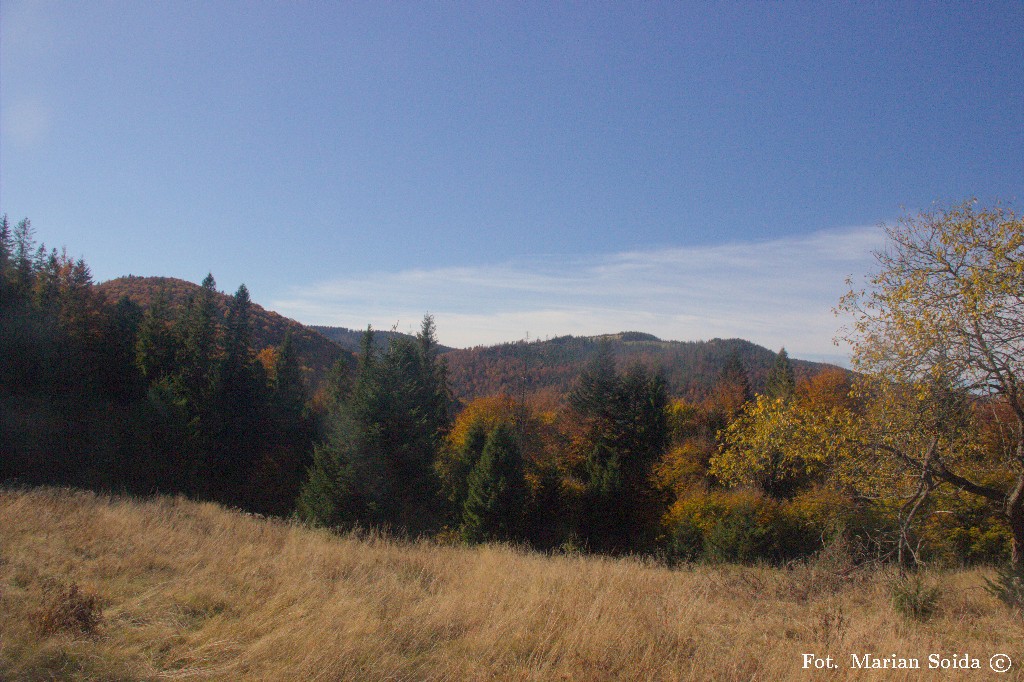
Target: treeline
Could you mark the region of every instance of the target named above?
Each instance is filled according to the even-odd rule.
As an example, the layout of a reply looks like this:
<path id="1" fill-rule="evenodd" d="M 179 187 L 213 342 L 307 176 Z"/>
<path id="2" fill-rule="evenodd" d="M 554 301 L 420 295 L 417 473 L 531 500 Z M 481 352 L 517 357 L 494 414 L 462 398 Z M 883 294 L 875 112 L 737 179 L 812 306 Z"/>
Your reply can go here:
<path id="1" fill-rule="evenodd" d="M 214 299 L 217 292 L 211 275 L 181 309 L 172 313 L 165 297 L 158 296 L 145 310 L 124 297 L 112 305 L 96 292 L 87 264 L 36 244 L 29 219 L 12 226 L 4 215 L 0 227 L 0 402 L 3 436 L 0 446 L 0 480 L 78 485 L 140 493 L 180 493 L 268 513 L 286 514 L 292 510 L 316 433 L 308 397 L 290 337 L 257 356 L 251 344 L 250 298 L 243 284 L 232 297 L 224 324 L 218 321 Z"/>

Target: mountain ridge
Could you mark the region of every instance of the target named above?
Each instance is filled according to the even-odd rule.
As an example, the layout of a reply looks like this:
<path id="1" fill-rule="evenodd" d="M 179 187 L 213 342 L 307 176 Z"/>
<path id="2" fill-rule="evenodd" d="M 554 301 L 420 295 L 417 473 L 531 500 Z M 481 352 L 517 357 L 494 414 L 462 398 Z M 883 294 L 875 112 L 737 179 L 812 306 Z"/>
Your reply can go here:
<path id="1" fill-rule="evenodd" d="M 689 341 L 666 341 L 646 332 L 624 331 L 591 336 L 566 335 L 543 340 L 510 342 L 462 349 L 440 346 L 440 352 L 446 360 L 453 393 L 461 401 L 498 393 L 523 396 L 541 393 L 567 394 L 580 371 L 604 344 L 621 366 L 637 362 L 662 370 L 671 394 L 693 398 L 705 396 L 715 384 L 727 359 L 736 354 L 744 364 L 752 389 L 760 391 L 777 352 L 739 338 Z M 253 303 L 254 347 L 257 351 L 280 343 L 289 328 L 311 386 L 320 386 L 332 364 L 342 357 L 350 360 L 358 353 L 364 331 L 321 325 L 306 325 Z M 200 288 L 198 284 L 171 277 L 144 277 L 128 275 L 95 285 L 112 304 L 124 296 L 143 306 L 149 305 L 162 288 L 172 310 L 185 305 L 189 296 Z M 797 378 L 811 376 L 835 365 L 792 358 Z M 414 337 L 398 331 L 374 330 L 376 347 L 383 350 L 393 339 Z M 220 315 L 225 314 L 230 295 L 218 292 L 217 303 Z"/>

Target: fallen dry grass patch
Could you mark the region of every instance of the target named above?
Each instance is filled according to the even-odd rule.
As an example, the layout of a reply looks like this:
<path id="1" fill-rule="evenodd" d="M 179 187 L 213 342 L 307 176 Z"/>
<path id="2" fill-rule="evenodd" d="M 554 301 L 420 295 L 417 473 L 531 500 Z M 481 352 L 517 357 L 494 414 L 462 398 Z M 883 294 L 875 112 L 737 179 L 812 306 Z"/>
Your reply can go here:
<path id="1" fill-rule="evenodd" d="M 340 536 L 275 520 L 261 519 L 178 498 L 137 500 L 50 489 L 0 492 L 0 679 L 250 680 L 777 680 L 816 675 L 800 668 L 804 652 L 833 656 L 840 666 L 827 679 L 876 679 L 877 675 L 848 668 L 851 653 L 910 656 L 968 653 L 981 659 L 984 669 L 957 678 L 990 677 L 989 656 L 1004 651 L 1024 667 L 1024 632 L 1010 612 L 985 591 L 978 570 L 930 575 L 939 589 L 934 611 L 924 620 L 905 619 L 892 607 L 891 575 L 858 571 L 843 576 L 826 560 L 785 569 L 733 566 L 668 568 L 642 560 L 540 555 L 502 546 L 450 547 L 424 542 L 397 542 L 372 534 Z M 90 627 L 35 627 L 32 620 L 54 603 L 52 585 L 63 585 L 62 601 L 87 600 L 96 619 Z M 917 674 L 891 672 L 884 679 L 917 679 Z"/>

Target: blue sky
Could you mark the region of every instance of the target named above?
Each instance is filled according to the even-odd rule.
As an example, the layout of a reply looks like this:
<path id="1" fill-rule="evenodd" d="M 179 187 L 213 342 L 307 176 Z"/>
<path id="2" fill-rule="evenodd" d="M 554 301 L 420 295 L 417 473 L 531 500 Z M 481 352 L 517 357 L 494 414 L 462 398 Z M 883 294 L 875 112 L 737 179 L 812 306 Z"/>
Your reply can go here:
<path id="1" fill-rule="evenodd" d="M 870 268 L 869 250 L 880 245 L 878 224 L 910 211 L 971 196 L 1020 202 L 1024 170 L 1024 7 L 1022 3 L 502 3 L 4 2 L 0 6 L 0 209 L 14 217 L 30 216 L 41 239 L 85 257 L 98 281 L 129 273 L 199 280 L 210 270 L 229 293 L 245 281 L 257 302 L 308 323 L 412 329 L 425 311 L 436 315 L 441 341 L 458 345 L 637 329 L 675 340 L 737 335 L 803 357 L 834 357 L 832 308 L 845 280 Z"/>

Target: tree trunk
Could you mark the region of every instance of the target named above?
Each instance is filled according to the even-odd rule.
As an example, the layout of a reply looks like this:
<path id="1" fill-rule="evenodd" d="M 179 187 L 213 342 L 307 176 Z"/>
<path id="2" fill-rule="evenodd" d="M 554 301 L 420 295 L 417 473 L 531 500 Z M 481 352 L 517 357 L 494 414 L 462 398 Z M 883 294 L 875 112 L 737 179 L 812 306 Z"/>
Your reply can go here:
<path id="1" fill-rule="evenodd" d="M 1010 524 L 1013 537 L 1013 541 L 1011 559 L 1011 563 L 1015 571 L 1020 571 L 1024 572 L 1024 515 L 1017 514 L 1015 518 L 1010 516 Z"/>
<path id="2" fill-rule="evenodd" d="M 1017 478 L 1012 492 L 1007 496 L 1004 508 L 1004 512 L 1009 524 L 1013 537 L 1011 560 L 1013 568 L 1017 571 L 1024 571 L 1024 471 Z"/>

